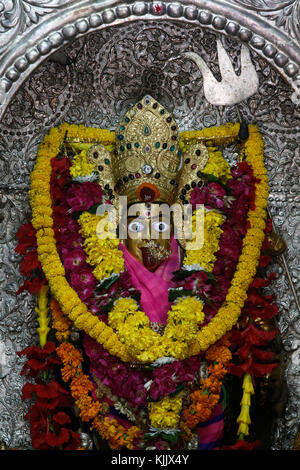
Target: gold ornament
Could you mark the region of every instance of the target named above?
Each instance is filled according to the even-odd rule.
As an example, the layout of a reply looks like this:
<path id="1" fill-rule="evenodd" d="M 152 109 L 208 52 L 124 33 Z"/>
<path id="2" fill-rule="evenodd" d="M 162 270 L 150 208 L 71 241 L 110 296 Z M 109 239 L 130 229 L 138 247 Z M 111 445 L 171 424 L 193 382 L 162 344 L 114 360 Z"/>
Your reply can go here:
<path id="1" fill-rule="evenodd" d="M 207 147 L 202 143 L 197 142 L 197 143 L 192 144 L 184 154 L 184 158 L 183 167 L 180 177 L 178 188 L 178 201 L 181 203 L 186 203 L 187 199 L 186 194 L 188 194 L 190 190 L 198 186 L 202 187 L 204 181 L 202 176 L 201 171 L 205 166 L 208 161 L 209 157 L 209 153 Z"/>
<path id="2" fill-rule="evenodd" d="M 287 246 L 285 241 L 281 236 L 276 233 L 274 229 L 272 229 L 272 230 L 268 235 L 267 240 L 268 238 L 268 247 L 265 251 L 267 255 L 268 254 L 272 256 L 278 256 L 282 254 L 286 251 Z"/>
<path id="3" fill-rule="evenodd" d="M 119 196 L 126 196 L 128 205 L 138 202 L 148 202 L 161 201 L 171 205 L 174 201 L 177 193 L 178 182 L 182 168 L 182 156 L 179 147 L 177 125 L 172 115 L 159 103 L 147 94 L 143 99 L 134 105 L 123 117 L 116 131 L 116 148 L 113 163 L 113 171 Z"/>
<path id="4" fill-rule="evenodd" d="M 116 204 L 118 196 L 127 196 L 127 205 L 139 202 L 162 202 L 171 205 L 176 202 L 183 204 L 187 202 L 186 194 L 197 185 L 203 185 L 201 173 L 209 158 L 208 150 L 202 142 L 197 142 L 190 146 L 186 152 L 182 153 L 179 147 L 179 138 L 178 127 L 174 118 L 161 104 L 149 95 L 145 95 L 143 99 L 130 108 L 120 122 L 116 131 L 115 149 L 109 152 L 103 145 L 90 143 L 87 153 L 87 162 L 93 164 L 95 169 L 99 174 L 99 183 L 108 194 L 112 202 Z"/>

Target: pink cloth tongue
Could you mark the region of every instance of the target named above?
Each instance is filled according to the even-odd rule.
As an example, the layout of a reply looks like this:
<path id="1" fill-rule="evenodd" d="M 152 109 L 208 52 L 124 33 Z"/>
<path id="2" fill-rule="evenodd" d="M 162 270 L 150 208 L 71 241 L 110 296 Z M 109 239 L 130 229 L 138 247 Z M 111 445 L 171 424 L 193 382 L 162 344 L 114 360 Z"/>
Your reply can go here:
<path id="1" fill-rule="evenodd" d="M 119 247 L 123 252 L 125 264 L 127 270 L 131 277 L 134 288 L 142 293 L 140 303 L 142 309 L 146 314 L 151 322 L 157 322 L 165 325 L 167 320 L 167 314 L 172 304 L 168 300 L 168 289 L 175 286 L 171 280 L 173 276 L 173 272 L 179 269 L 179 248 L 176 240 L 172 236 L 171 243 L 172 254 L 167 259 L 163 261 L 153 273 L 143 266 L 127 249 L 121 242 Z"/>

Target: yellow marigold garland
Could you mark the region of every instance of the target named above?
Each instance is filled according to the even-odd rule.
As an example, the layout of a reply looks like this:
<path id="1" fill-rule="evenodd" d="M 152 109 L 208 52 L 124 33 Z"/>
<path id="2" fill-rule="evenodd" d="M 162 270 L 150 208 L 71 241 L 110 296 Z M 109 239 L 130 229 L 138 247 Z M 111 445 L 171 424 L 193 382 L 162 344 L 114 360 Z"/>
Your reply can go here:
<path id="1" fill-rule="evenodd" d="M 180 393 L 174 396 L 167 396 L 163 398 L 157 402 L 152 402 L 148 403 L 149 418 L 152 427 L 162 429 L 171 428 L 176 429 L 179 425 L 180 418 L 180 414 L 182 407 L 183 399 L 183 395 L 184 394 Z"/>
<path id="2" fill-rule="evenodd" d="M 179 359 L 187 358 L 189 346 L 195 339 L 199 326 L 204 321 L 204 315 L 202 309 L 202 302 L 192 297 L 186 297 L 174 304 L 168 314 L 167 324 L 163 335 L 153 331 L 150 327 L 150 323 L 148 318 L 144 312 L 138 310 L 138 306 L 135 300 L 130 298 L 116 300 L 114 307 L 108 316 L 109 325 L 116 330 L 119 338 L 126 345 L 127 349 L 135 360 L 143 362 L 154 362 L 157 358 L 167 356 L 175 357 Z"/>
<path id="3" fill-rule="evenodd" d="M 124 270 L 124 263 L 122 251 L 118 249 L 119 241 L 117 238 L 108 237 L 106 238 L 99 238 L 97 227 L 101 220 L 105 218 L 105 216 L 99 216 L 87 212 L 83 212 L 77 221 L 81 227 L 80 232 L 84 239 L 83 247 L 87 256 L 86 260 L 91 266 L 95 266 L 93 273 L 96 278 L 100 281 L 109 277 L 113 274 L 118 274 Z M 105 227 L 108 234 L 110 233 L 110 227 Z"/>
<path id="4" fill-rule="evenodd" d="M 80 134 L 80 126 L 64 124 L 58 128 L 51 129 L 50 134 L 46 136 L 39 148 L 36 165 L 31 175 L 31 182 L 30 197 L 32 209 L 32 225 L 36 229 L 39 258 L 52 293 L 59 302 L 63 310 L 79 329 L 83 330 L 102 345 L 110 354 L 115 355 L 125 361 L 132 361 L 132 355 L 110 326 L 106 325 L 90 313 L 66 280 L 64 269 L 56 249 L 53 227 L 51 200 L 49 192 L 50 188 L 51 165 L 50 160 L 56 156 L 65 133 L 68 129 L 69 136 L 79 138 Z M 241 302 L 246 299 L 248 288 L 258 264 L 259 257 L 258 253 L 262 243 L 264 223 L 263 219 L 266 215 L 268 184 L 267 174 L 263 161 L 263 141 L 255 126 L 249 125 L 250 135 L 245 145 L 246 161 L 253 167 L 254 176 L 261 180 L 256 186 L 255 210 L 250 210 L 248 218 L 251 225 L 243 241 L 242 253 L 225 302 L 211 322 L 199 331 L 195 340 L 189 349 L 188 356 L 195 355 L 207 349 L 231 329 L 238 319 L 241 309 L 241 305 L 236 303 L 237 294 L 242 288 Z M 207 129 L 193 133 L 193 139 L 199 136 L 238 135 L 238 124 L 228 124 L 224 127 Z M 92 129 L 91 133 L 101 141 L 101 130 Z"/>
<path id="5" fill-rule="evenodd" d="M 194 234 L 196 231 L 196 219 L 198 216 L 199 224 L 203 223 L 204 230 L 203 237 L 198 236 L 199 240 L 198 242 L 193 240 L 187 242 L 186 249 L 186 254 L 183 263 L 183 267 L 190 267 L 195 266 L 195 270 L 198 266 L 208 272 L 212 272 L 216 258 L 215 254 L 218 250 L 219 242 L 222 232 L 221 226 L 225 219 L 223 215 L 216 211 L 206 211 L 202 214 L 202 209 L 194 212 L 192 219 L 192 229 Z M 199 249 L 191 249 L 190 245 L 194 243 L 199 244 Z"/>
<path id="6" fill-rule="evenodd" d="M 85 150 L 82 150 L 80 154 L 76 155 L 75 156 L 72 162 L 72 165 L 70 169 L 70 173 L 73 178 L 85 176 L 89 174 L 92 174 L 94 170 L 94 165 L 93 165 L 87 161 L 86 152 Z"/>
<path id="7" fill-rule="evenodd" d="M 82 327 L 92 338 L 96 340 L 113 355 L 118 355 L 122 360 L 127 361 L 130 357 L 127 352 L 125 347 L 118 339 L 111 328 L 103 323 L 98 321 L 96 317 L 88 311 L 86 307 L 77 294 L 70 286 L 66 279 L 64 269 L 56 249 L 56 245 L 53 228 L 52 209 L 52 203 L 50 195 L 51 159 L 56 157 L 61 143 L 67 130 L 69 138 L 76 138 L 80 135 L 81 126 L 69 126 L 66 123 L 58 128 L 52 128 L 49 135 L 46 136 L 39 147 L 36 164 L 31 176 L 31 185 L 29 194 L 32 208 L 32 224 L 36 231 L 37 242 L 39 259 L 42 265 L 44 273 L 48 281 L 52 293 L 59 303 L 63 311 L 75 324 L 78 328 Z M 92 134 L 101 140 L 102 131 L 93 129 Z"/>

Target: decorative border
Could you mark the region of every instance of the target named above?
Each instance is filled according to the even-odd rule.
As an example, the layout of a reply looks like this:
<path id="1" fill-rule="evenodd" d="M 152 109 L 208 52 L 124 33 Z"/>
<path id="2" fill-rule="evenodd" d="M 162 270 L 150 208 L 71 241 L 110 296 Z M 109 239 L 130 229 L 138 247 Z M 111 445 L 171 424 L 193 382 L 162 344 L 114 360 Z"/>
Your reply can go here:
<path id="1" fill-rule="evenodd" d="M 12 40 L 8 50 L 3 53 L 0 68 L 0 118 L 2 117 L 10 101 L 22 84 L 39 64 L 58 49 L 77 38 L 98 30 L 132 21 L 145 20 L 171 20 L 200 25 L 204 27 L 239 39 L 272 64 L 292 87 L 294 91 L 292 98 L 295 103 L 300 103 L 300 47 L 297 41 L 291 38 L 287 33 L 272 26 L 263 18 L 252 12 L 246 7 L 233 4 L 229 1 L 185 0 L 177 2 L 147 1 L 134 1 L 129 4 L 115 0 L 107 0 L 104 6 L 102 2 L 82 0 L 74 2 L 69 7 L 63 6 L 64 2 L 57 4 L 55 9 L 52 5 L 53 1 L 49 0 L 44 6 L 45 19 L 40 20 L 42 13 L 35 12 L 36 25 L 30 26 L 25 32 Z M 0 42 L 2 49 L 8 29 L 6 29 Z M 23 0 L 18 0 L 21 5 Z"/>
<path id="2" fill-rule="evenodd" d="M 171 16 L 152 15 L 144 13 L 137 14 L 138 5 L 143 9 L 145 4 L 149 12 L 151 3 L 159 6 L 159 2 L 150 2 L 98 0 L 98 5 L 96 1 L 71 0 L 45 0 L 37 7 L 32 6 L 38 3 L 31 0 L 15 0 L 11 2 L 0 2 L 0 102 L 3 98 L 3 106 L 0 105 L 0 116 L 4 114 L 12 99 L 32 72 L 51 54 L 73 40 L 65 37 L 64 20 L 67 25 L 71 22 L 75 29 L 75 39 L 90 32 L 121 24 L 129 25 L 135 21 L 148 19 L 157 21 L 166 19 L 191 24 L 216 31 L 243 41 L 260 56 L 277 69 L 291 87 L 299 92 L 300 73 L 296 72 L 290 78 L 283 70 L 289 63 L 300 65 L 299 43 L 295 37 L 300 37 L 300 27 L 285 7 L 289 5 L 299 9 L 299 0 L 267 0 L 233 0 L 205 1 L 193 0 L 180 2 L 184 9 L 182 17 L 178 19 Z M 293 435 L 298 427 L 299 419 L 297 415 L 297 388 L 294 379 L 297 374 L 297 345 L 290 347 L 290 336 L 297 342 L 296 322 L 290 311 L 288 317 L 290 333 L 284 333 L 288 358 L 287 365 L 287 375 L 289 383 L 289 393 L 294 396 L 290 399 L 286 417 L 280 419 L 276 435 L 275 449 L 282 449 L 282 445 L 292 445 Z M 45 11 L 23 29 L 13 23 L 4 25 L 6 4 L 34 8 L 38 8 Z M 116 6 L 127 5 L 132 13 L 128 18 L 115 18 L 111 23 L 103 20 L 103 3 L 116 14 Z M 280 210 L 284 200 L 281 187 L 272 194 L 276 196 L 276 208 L 274 204 L 274 214 L 280 218 L 275 210 Z M 20 66 L 20 76 L 11 81 L 6 75 L 9 69 L 14 67 L 15 62 Z M 221 16 L 221 5 L 226 13 L 225 18 L 226 24 L 220 29 L 213 27 L 220 20 L 215 20 L 216 16 Z M 9 437 L 9 442 L 21 440 L 27 444 L 27 436 L 21 435 L 22 429 L 16 429 L 13 438 Z M 276 53 L 269 59 L 265 53 L 268 45 L 275 45 Z M 87 18 L 88 27 L 86 32 L 80 33 L 79 22 Z M 36 53 L 28 54 L 39 45 L 37 62 L 34 58 Z M 17 205 L 21 205 L 21 196 L 17 190 L 16 197 Z M 251 35 L 253 31 L 252 39 L 242 37 L 248 32 Z M 290 308 L 288 303 L 282 307 L 287 313 Z M 10 89 L 6 92 L 6 84 L 10 81 Z M 91 24 L 99 20 L 99 27 Z M 47 52 L 48 40 L 52 48 Z M 8 209 L 12 206 L 10 199 L 8 199 Z M 4 414 L 12 411 L 5 407 Z M 26 68 L 22 72 L 22 59 Z M 209 22 L 205 25 L 205 13 Z M 256 42 L 256 47 L 249 43 L 252 41 Z M 280 289 L 283 285 L 283 281 L 278 284 Z M 282 61 L 279 67 L 275 61 Z M 298 28 L 294 34 L 292 28 Z M 33 62 L 29 62 L 26 53 Z M 298 98 L 294 93 L 294 102 Z M 286 325 L 284 321 L 283 326 L 285 332 Z M 204 6 L 201 14 L 200 6 Z M 280 60 L 280 52 L 284 56 Z M 72 5 L 67 9 L 66 4 Z M 287 159 L 286 154 L 281 157 Z M 9 337 L 8 344 L 12 344 Z M 87 14 L 88 3 L 90 7 Z M 294 132 L 287 129 L 288 133 Z"/>

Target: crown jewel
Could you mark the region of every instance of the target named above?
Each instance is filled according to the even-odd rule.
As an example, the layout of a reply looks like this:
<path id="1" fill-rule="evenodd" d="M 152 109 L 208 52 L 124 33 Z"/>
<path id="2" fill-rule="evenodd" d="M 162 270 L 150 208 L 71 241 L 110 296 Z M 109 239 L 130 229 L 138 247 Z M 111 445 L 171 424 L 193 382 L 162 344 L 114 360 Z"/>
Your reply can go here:
<path id="1" fill-rule="evenodd" d="M 203 169 L 209 157 L 207 148 L 202 144 L 197 142 L 193 143 L 183 155 L 180 150 L 178 128 L 174 117 L 158 102 L 148 94 L 144 98 L 131 107 L 121 120 L 116 131 L 115 149 L 111 154 L 101 145 L 92 145 L 87 152 L 88 161 L 94 164 L 96 170 L 100 171 L 100 178 L 99 182 L 108 193 L 112 199 L 116 196 L 126 196 L 128 205 L 138 202 L 162 202 L 171 205 L 175 202 L 185 203 L 187 193 L 197 184 L 202 184 L 201 169 Z"/>
<path id="2" fill-rule="evenodd" d="M 160 104 L 147 94 L 143 99 L 134 105 L 123 117 L 116 131 L 116 146 L 112 169 L 115 178 L 118 194 L 127 196 L 129 204 L 139 201 L 147 202 L 162 201 L 171 204 L 175 199 L 182 166 L 182 158 L 179 146 L 177 125 L 172 115 Z"/>

